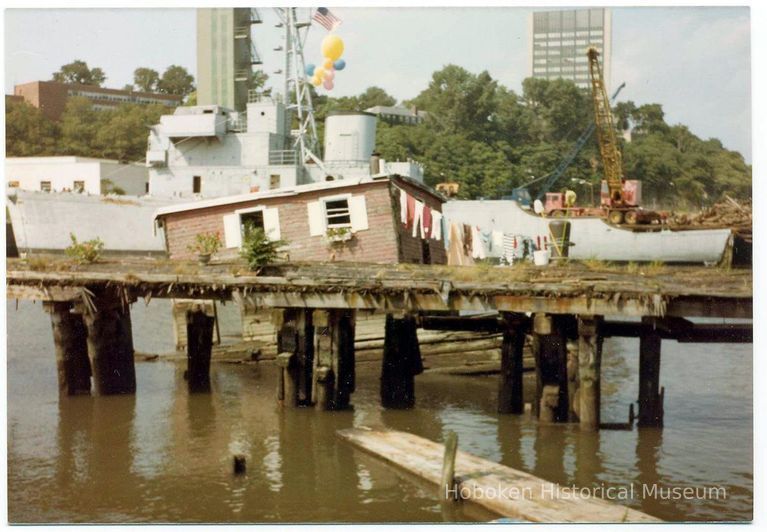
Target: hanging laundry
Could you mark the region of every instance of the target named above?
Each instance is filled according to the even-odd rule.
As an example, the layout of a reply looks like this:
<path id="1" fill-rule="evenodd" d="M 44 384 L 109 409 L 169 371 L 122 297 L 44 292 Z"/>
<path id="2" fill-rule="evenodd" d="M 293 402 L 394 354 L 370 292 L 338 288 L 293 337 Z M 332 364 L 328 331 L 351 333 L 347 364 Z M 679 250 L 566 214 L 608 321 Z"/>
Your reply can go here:
<path id="1" fill-rule="evenodd" d="M 399 188 L 400 196 L 400 218 L 402 224 L 407 225 L 407 219 L 408 207 L 407 209 L 408 201 L 408 197 L 407 193 L 403 190 Z"/>
<path id="2" fill-rule="evenodd" d="M 450 236 L 445 240 L 449 241 L 448 256 L 448 265 L 472 265 L 474 262 L 470 254 L 465 253 L 465 239 L 464 230 L 470 233 L 471 228 L 454 222 L 446 225 L 445 230 Z"/>
<path id="3" fill-rule="evenodd" d="M 414 197 L 406 193 L 407 216 L 406 221 L 406 227 L 410 228 L 413 226 L 415 214 L 415 203 L 416 201 Z"/>
<path id="4" fill-rule="evenodd" d="M 422 225 L 423 219 L 424 203 L 418 200 L 414 200 L 415 203 L 414 208 L 414 214 L 412 230 L 412 236 L 417 238 L 418 234 L 419 228 L 421 229 L 421 235 L 423 238 L 423 229 Z"/>
<path id="5" fill-rule="evenodd" d="M 422 237 L 426 239 L 430 238 L 431 234 L 432 225 L 432 212 L 430 207 L 425 205 L 423 211 L 423 215 L 421 221 L 421 227 Z"/>
<path id="6" fill-rule="evenodd" d="M 494 256 L 501 257 L 504 255 L 504 246 L 503 239 L 504 235 L 502 231 L 498 230 L 493 230 L 491 234 L 491 248 Z"/>
<path id="7" fill-rule="evenodd" d="M 431 238 L 438 240 L 442 240 L 442 221 L 443 217 L 441 212 L 435 210 L 431 212 L 432 219 L 431 228 Z"/>
<path id="8" fill-rule="evenodd" d="M 483 259 L 486 257 L 481 239 L 480 233 L 477 227 L 471 227 L 470 230 L 471 231 L 472 247 L 471 257 L 475 259 Z"/>
<path id="9" fill-rule="evenodd" d="M 466 224 L 463 224 L 462 229 L 463 245 L 464 255 L 471 257 L 473 248 L 472 243 L 472 227 Z"/>

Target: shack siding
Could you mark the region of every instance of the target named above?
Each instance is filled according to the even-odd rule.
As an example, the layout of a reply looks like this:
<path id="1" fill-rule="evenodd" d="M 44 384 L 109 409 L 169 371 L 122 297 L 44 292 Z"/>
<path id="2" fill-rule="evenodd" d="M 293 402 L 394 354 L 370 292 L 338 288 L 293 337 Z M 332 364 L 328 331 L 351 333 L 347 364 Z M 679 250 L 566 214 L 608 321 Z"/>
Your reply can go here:
<path id="1" fill-rule="evenodd" d="M 224 216 L 237 210 L 261 205 L 278 208 L 281 238 L 289 242 L 289 255 L 291 260 L 321 261 L 336 260 L 382 263 L 394 263 L 398 261 L 397 243 L 392 226 L 392 207 L 387 180 L 357 185 L 347 188 L 307 192 L 294 197 L 267 198 L 165 215 L 165 228 L 169 254 L 172 259 L 193 259 L 197 255 L 188 249 L 199 232 L 218 231 L 224 240 Z M 310 236 L 307 204 L 320 198 L 346 192 L 356 195 L 365 194 L 369 229 L 357 232 L 351 244 L 330 249 L 323 236 Z M 222 248 L 217 254 L 221 259 L 234 257 L 240 252 L 234 248 Z"/>
<path id="2" fill-rule="evenodd" d="M 399 262 L 408 263 L 423 263 L 423 257 L 422 240 L 420 236 L 412 237 L 412 230 L 405 227 L 400 221 L 399 191 L 392 186 L 392 202 L 395 218 L 395 224 L 399 235 L 400 247 Z M 429 194 L 425 194 L 419 189 L 403 181 L 397 181 L 395 186 L 404 190 L 409 194 L 419 200 L 424 202 L 431 210 L 442 211 L 442 202 L 437 198 Z M 447 256 L 443 240 L 436 240 L 429 238 L 428 242 L 431 260 L 430 264 L 447 264 Z"/>

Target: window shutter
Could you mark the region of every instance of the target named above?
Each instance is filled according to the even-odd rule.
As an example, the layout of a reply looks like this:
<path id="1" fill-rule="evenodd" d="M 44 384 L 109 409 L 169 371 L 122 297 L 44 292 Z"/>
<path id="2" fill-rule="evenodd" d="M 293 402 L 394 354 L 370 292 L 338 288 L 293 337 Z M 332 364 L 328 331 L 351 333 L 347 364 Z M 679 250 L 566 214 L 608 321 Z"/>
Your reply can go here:
<path id="1" fill-rule="evenodd" d="M 368 221 L 366 207 L 366 200 L 364 195 L 354 195 L 349 200 L 349 206 L 351 223 L 353 232 L 368 230 Z"/>
<path id="2" fill-rule="evenodd" d="M 266 235 L 270 240 L 275 241 L 280 239 L 280 230 L 278 208 L 265 208 L 263 212 L 264 230 Z"/>
<path id="3" fill-rule="evenodd" d="M 322 236 L 325 232 L 325 219 L 324 210 L 320 201 L 316 201 L 307 203 L 308 216 L 310 235 L 313 236 Z"/>
<path id="4" fill-rule="evenodd" d="M 242 241 L 242 237 L 240 225 L 240 216 L 237 214 L 231 214 L 223 216 L 225 243 L 226 248 L 240 248 Z"/>

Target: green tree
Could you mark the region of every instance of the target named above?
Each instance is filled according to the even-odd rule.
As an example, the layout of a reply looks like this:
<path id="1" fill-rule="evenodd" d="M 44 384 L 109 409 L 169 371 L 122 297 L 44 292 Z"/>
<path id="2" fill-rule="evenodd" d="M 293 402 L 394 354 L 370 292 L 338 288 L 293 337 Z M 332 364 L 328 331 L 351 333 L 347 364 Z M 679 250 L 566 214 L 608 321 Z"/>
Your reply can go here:
<path id="1" fill-rule="evenodd" d="M 361 94 L 357 98 L 357 110 L 362 111 L 371 107 L 378 106 L 394 106 L 396 103 L 396 99 L 390 95 L 383 89 L 377 86 L 373 86 L 368 88 Z"/>
<path id="2" fill-rule="evenodd" d="M 60 135 L 57 125 L 43 115 L 39 109 L 25 102 L 7 101 L 5 113 L 6 133 L 6 155 L 16 157 L 46 155 L 55 155 Z"/>
<path id="3" fill-rule="evenodd" d="M 166 69 L 157 85 L 157 89 L 162 93 L 175 95 L 186 96 L 195 90 L 194 77 L 183 67 L 175 65 L 171 65 Z"/>
<path id="4" fill-rule="evenodd" d="M 94 109 L 90 101 L 83 97 L 70 97 L 60 118 L 60 124 L 62 135 L 60 147 L 62 154 L 75 155 L 90 157 L 101 157 L 102 153 L 96 139 L 99 130 L 103 125 L 105 117 L 111 111 L 98 111 Z"/>
<path id="5" fill-rule="evenodd" d="M 122 162 L 131 162 L 143 160 L 145 156 L 148 132 L 151 125 L 158 123 L 161 115 L 167 112 L 167 108 L 161 105 L 146 105 L 126 104 L 118 107 L 113 111 L 102 112 L 103 122 L 96 133 L 95 141 L 103 157 L 118 160 Z"/>
<path id="6" fill-rule="evenodd" d="M 154 92 L 157 90 L 160 79 L 159 73 L 155 70 L 144 67 L 140 67 L 134 70 L 134 83 L 138 90 L 145 92 Z"/>
<path id="7" fill-rule="evenodd" d="M 53 73 L 52 80 L 65 83 L 73 83 L 87 85 L 101 86 L 107 78 L 101 68 L 89 68 L 86 62 L 81 60 L 76 60 L 71 63 L 61 66 L 59 71 Z"/>

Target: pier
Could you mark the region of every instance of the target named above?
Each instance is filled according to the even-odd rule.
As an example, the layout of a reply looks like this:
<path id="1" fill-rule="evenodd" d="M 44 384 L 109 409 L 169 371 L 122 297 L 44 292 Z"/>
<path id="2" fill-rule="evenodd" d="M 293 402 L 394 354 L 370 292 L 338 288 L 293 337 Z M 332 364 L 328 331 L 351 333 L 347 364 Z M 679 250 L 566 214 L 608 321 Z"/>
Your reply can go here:
<path id="1" fill-rule="evenodd" d="M 236 302 L 241 308 L 270 309 L 277 334 L 277 363 L 282 369 L 276 397 L 284 406 L 339 410 L 351 406 L 355 384 L 355 326 L 358 313 L 385 314 L 386 322 L 381 375 L 381 403 L 387 408 L 409 408 L 416 402 L 415 376 L 423 370 L 416 328 L 499 331 L 503 335 L 498 393 L 498 412 L 512 414 L 523 413 L 522 360 L 526 335 L 531 335 L 536 378 L 533 412 L 541 422 L 578 422 L 584 431 L 600 429 L 600 374 L 604 337 L 619 336 L 640 338 L 640 364 L 637 420 L 640 426 L 662 426 L 664 388 L 660 371 L 661 341 L 700 342 L 752 342 L 752 323 L 693 322 L 694 318 L 752 319 L 752 271 L 685 267 L 661 267 L 633 270 L 607 265 L 563 264 L 542 269 L 524 265 L 510 268 L 322 263 L 273 265 L 256 274 L 237 261 L 201 266 L 188 262 L 148 259 L 131 259 L 78 266 L 59 258 L 40 263 L 9 259 L 7 269 L 7 298 L 40 300 L 51 316 L 59 373 L 59 390 L 64 394 L 130 394 L 136 392 L 132 336 L 130 305 L 140 299 L 165 298 Z M 206 391 L 214 327 L 209 304 L 185 309 L 190 392 Z M 568 343 L 577 346 L 577 364 L 568 364 Z M 459 313 L 467 311 L 483 312 L 481 319 Z"/>

